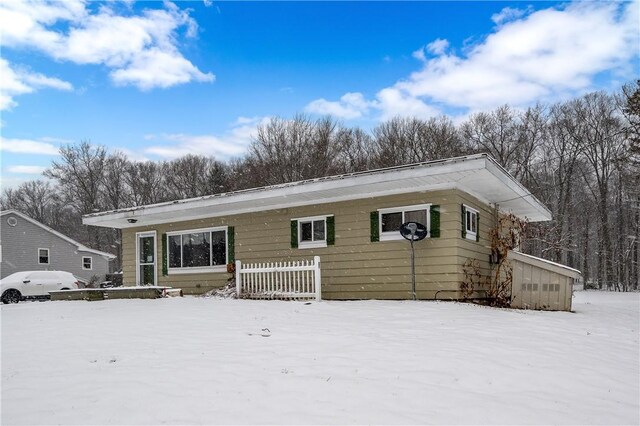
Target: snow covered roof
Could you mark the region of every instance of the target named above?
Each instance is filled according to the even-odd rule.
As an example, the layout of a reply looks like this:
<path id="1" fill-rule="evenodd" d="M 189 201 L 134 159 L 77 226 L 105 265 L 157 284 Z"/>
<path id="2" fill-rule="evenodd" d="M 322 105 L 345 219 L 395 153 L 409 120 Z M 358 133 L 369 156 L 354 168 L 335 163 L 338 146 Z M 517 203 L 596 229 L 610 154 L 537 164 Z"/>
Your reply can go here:
<path id="1" fill-rule="evenodd" d="M 83 223 L 88 225 L 117 228 L 126 228 L 163 223 L 229 215 L 382 196 L 405 193 L 450 189 L 460 189 L 491 205 L 499 205 L 500 209 L 533 221 L 551 220 L 551 212 L 488 154 L 476 154 L 466 156 L 321 178 L 174 201 L 83 215 Z"/>
<path id="2" fill-rule="evenodd" d="M 550 269 L 556 272 L 573 278 L 577 278 L 581 277 L 581 272 L 578 270 L 565 265 L 554 262 L 541 258 L 516 251 L 508 251 L 508 257 L 514 259 L 522 261 L 526 263 L 532 264 L 545 269 Z"/>
<path id="3" fill-rule="evenodd" d="M 22 213 L 16 210 L 5 210 L 0 213 L 0 217 L 10 214 L 13 214 L 41 228 L 50 233 L 55 235 L 64 240 L 76 246 L 79 251 L 91 253 L 99 255 L 105 257 L 109 259 L 114 259 L 117 257 L 115 255 L 90 248 L 53 229 Z"/>

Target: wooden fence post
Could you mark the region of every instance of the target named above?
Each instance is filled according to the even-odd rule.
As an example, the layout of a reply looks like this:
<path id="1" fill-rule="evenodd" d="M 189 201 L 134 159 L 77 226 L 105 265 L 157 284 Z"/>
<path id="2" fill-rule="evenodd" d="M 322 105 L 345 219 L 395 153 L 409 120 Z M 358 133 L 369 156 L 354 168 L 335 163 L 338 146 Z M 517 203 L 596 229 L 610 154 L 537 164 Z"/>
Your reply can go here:
<path id="1" fill-rule="evenodd" d="M 315 289 L 316 301 L 320 301 L 321 299 L 321 282 L 320 261 L 320 257 L 318 256 L 314 256 L 314 277 Z"/>
<path id="2" fill-rule="evenodd" d="M 236 291 L 237 297 L 240 298 L 241 294 L 241 276 L 240 272 L 241 270 L 242 264 L 240 260 L 236 260 L 235 265 L 235 271 Z"/>

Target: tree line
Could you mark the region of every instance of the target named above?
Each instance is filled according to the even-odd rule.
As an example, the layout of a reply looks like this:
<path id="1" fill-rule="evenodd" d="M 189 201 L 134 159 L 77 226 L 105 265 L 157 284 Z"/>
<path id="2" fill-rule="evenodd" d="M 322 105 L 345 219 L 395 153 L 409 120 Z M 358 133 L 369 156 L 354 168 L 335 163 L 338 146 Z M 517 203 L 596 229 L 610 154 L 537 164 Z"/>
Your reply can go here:
<path id="1" fill-rule="evenodd" d="M 424 119 L 398 117 L 381 123 L 370 131 L 346 125 L 331 117 L 315 119 L 299 114 L 290 119 L 274 118 L 259 126 L 246 154 L 242 157 L 225 162 L 201 155 L 189 155 L 170 161 L 131 162 L 125 155 L 85 141 L 60 147 L 59 156 L 44 173 L 45 179 L 29 181 L 16 188 L 5 189 L 0 199 L 2 209 L 16 209 L 53 228 L 94 248 L 121 256 L 120 231 L 83 226 L 80 217 L 85 214 L 327 176 L 485 152 L 491 155 L 552 211 L 554 219 L 550 222 L 531 224 L 528 229 L 523 251 L 580 269 L 586 282 L 596 287 L 626 291 L 640 287 L 640 81 L 626 85 L 617 93 L 592 92 L 575 99 L 550 105 L 539 104 L 520 111 L 507 105 L 489 111 L 476 113 L 458 125 L 447 116 Z"/>

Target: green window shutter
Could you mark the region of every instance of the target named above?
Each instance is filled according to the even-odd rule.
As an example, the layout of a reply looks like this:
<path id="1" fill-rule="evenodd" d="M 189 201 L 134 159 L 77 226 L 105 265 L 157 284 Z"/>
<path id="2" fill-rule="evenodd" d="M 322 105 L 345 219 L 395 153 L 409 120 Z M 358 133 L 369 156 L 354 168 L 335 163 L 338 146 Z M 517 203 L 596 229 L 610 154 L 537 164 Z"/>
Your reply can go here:
<path id="1" fill-rule="evenodd" d="M 326 237 L 327 245 L 335 245 L 335 217 L 333 216 L 328 216 L 326 219 L 327 236 Z"/>
<path id="2" fill-rule="evenodd" d="M 167 235 L 168 234 L 164 233 L 161 236 L 162 242 L 161 240 L 162 252 L 162 276 L 167 276 L 168 274 L 168 263 L 167 242 Z"/>
<path id="3" fill-rule="evenodd" d="M 464 206 L 465 205 L 461 205 L 461 224 L 462 228 L 461 235 L 464 240 L 466 237 L 466 210 Z"/>
<path id="4" fill-rule="evenodd" d="M 478 242 L 480 241 L 480 237 L 479 220 L 479 213 L 476 213 L 476 241 Z"/>
<path id="5" fill-rule="evenodd" d="M 374 211 L 370 213 L 370 236 L 371 242 L 378 242 L 379 240 L 379 213 L 376 211 Z"/>
<path id="6" fill-rule="evenodd" d="M 291 223 L 291 248 L 298 248 L 298 221 L 296 220 L 292 220 Z"/>
<path id="7" fill-rule="evenodd" d="M 432 205 L 430 208 L 430 238 L 440 238 L 440 205 Z"/>
<path id="8" fill-rule="evenodd" d="M 235 261 L 235 230 L 233 226 L 229 226 L 227 229 L 227 237 L 228 241 L 227 242 L 228 256 L 227 263 L 234 263 Z"/>

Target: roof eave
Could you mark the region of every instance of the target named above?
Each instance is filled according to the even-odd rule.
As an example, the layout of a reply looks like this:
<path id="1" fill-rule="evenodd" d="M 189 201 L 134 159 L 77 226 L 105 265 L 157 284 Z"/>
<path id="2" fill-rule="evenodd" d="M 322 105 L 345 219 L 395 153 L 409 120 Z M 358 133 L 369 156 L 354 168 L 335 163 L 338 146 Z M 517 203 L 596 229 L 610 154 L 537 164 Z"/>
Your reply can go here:
<path id="1" fill-rule="evenodd" d="M 321 204 L 375 196 L 443 189 L 458 189 L 467 192 L 488 204 L 494 204 L 502 200 L 486 198 L 477 191 L 459 182 L 467 177 L 471 187 L 475 185 L 473 177 L 478 173 L 482 174 L 492 182 L 501 184 L 502 191 L 516 196 L 506 208 L 528 206 L 524 208 L 515 208 L 519 212 L 530 212 L 527 218 L 533 221 L 542 221 L 551 219 L 550 211 L 532 195 L 494 160 L 485 153 L 470 156 L 338 176 L 329 177 L 202 197 L 85 215 L 83 219 L 83 224 L 123 229 L 170 222 L 176 220 L 175 214 L 180 212 L 180 220 L 187 220 L 238 214 L 315 204 Z M 333 195 L 332 191 L 346 193 L 350 187 L 352 192 L 342 197 Z M 431 178 L 431 183 L 422 187 L 418 184 Z M 449 176 L 448 180 L 443 181 L 442 176 Z M 353 193 L 358 190 L 367 192 Z M 184 213 L 191 211 L 190 216 Z M 455 176 L 458 180 L 451 179 Z"/>

